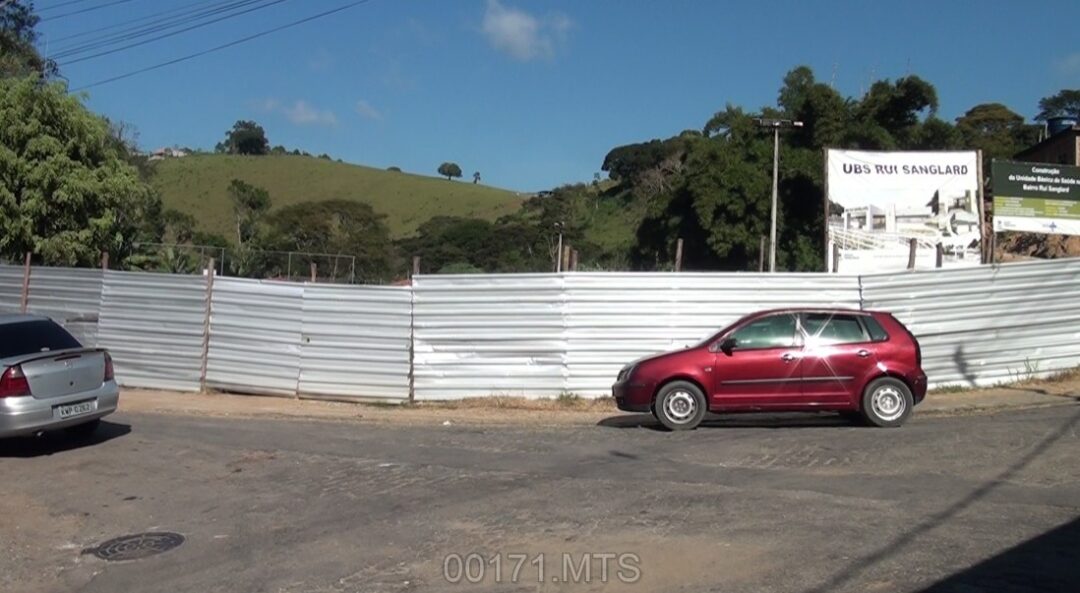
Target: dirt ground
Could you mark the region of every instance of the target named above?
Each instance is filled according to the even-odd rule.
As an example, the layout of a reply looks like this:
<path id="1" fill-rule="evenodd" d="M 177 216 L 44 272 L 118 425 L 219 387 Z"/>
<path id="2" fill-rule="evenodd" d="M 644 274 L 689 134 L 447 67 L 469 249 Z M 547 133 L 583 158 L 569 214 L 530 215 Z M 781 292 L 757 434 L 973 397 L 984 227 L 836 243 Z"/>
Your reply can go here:
<path id="1" fill-rule="evenodd" d="M 595 424 L 604 418 L 620 413 L 611 398 L 592 399 L 574 398 L 550 399 L 531 399 L 508 397 L 482 397 L 449 402 L 426 402 L 410 404 L 364 403 L 243 395 L 220 393 L 197 394 L 138 389 L 125 389 L 121 401 L 121 407 L 124 411 L 243 417 L 301 417 L 333 420 L 417 424 L 491 424 L 570 425 Z M 916 409 L 916 415 L 940 415 L 1047 406 L 1080 401 L 1080 375 L 1075 373 L 1048 381 L 1036 381 L 988 389 L 963 390 L 931 392 Z"/>

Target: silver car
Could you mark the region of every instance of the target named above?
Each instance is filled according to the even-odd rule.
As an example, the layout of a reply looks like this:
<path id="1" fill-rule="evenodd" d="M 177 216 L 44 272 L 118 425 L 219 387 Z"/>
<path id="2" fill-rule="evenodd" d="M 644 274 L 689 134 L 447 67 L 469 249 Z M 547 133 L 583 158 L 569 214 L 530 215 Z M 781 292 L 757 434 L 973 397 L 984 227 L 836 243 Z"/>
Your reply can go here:
<path id="1" fill-rule="evenodd" d="M 103 349 L 85 348 L 65 329 L 44 316 L 0 314 L 0 438 L 36 434 L 55 429 L 64 429 L 79 436 L 88 436 L 97 429 L 101 418 L 115 411 L 119 401 L 119 390 L 113 374 L 113 366 L 109 354 Z"/>

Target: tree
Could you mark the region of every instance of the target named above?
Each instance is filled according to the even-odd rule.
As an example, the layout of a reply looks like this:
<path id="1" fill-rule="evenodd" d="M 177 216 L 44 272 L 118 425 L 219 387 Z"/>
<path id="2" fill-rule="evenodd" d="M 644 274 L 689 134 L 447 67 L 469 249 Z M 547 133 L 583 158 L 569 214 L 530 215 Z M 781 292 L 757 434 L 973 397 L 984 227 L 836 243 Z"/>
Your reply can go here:
<path id="1" fill-rule="evenodd" d="M 244 248 L 245 244 L 254 238 L 258 232 L 258 225 L 263 215 L 270 209 L 271 203 L 270 197 L 267 191 L 238 179 L 233 179 L 230 183 L 227 190 L 233 206 L 237 236 L 237 243 L 239 247 Z"/>
<path id="2" fill-rule="evenodd" d="M 362 202 L 340 199 L 290 205 L 273 213 L 267 220 L 272 230 L 276 247 L 281 250 L 319 253 L 340 254 L 356 257 L 356 271 L 358 278 L 367 281 L 384 281 L 390 279 L 392 268 L 395 260 L 389 230 L 385 223 L 385 215 L 377 214 L 370 205 Z M 338 268 L 338 275 L 346 273 L 348 269 Z"/>
<path id="3" fill-rule="evenodd" d="M 51 77 L 57 74 L 56 62 L 41 57 L 34 45 L 38 38 L 35 28 L 40 19 L 34 12 L 33 3 L 25 0 L 10 0 L 5 2 L 0 1 L 0 78 L 21 77 L 32 74 L 41 77 Z"/>
<path id="4" fill-rule="evenodd" d="M 989 175 L 988 165 L 993 158 L 1010 158 L 1018 152 L 1037 141 L 1040 126 L 1027 124 L 1022 116 L 1014 112 L 1001 103 L 988 103 L 974 106 L 956 120 L 956 130 L 963 146 L 983 150 L 984 172 Z"/>
<path id="5" fill-rule="evenodd" d="M 69 95 L 63 84 L 43 83 L 36 74 L 23 78 L 0 79 L 0 165 L 0 257 L 19 260 L 25 251 L 34 251 L 38 260 L 51 265 L 96 265 L 103 250 L 109 252 L 118 264 L 131 252 L 135 241 L 156 242 L 161 201 L 140 178 L 138 172 L 125 161 L 126 156 L 120 146 L 111 141 L 108 122 L 85 109 L 77 96 Z"/>
<path id="6" fill-rule="evenodd" d="M 229 154 L 252 155 L 264 155 L 269 153 L 270 146 L 264 130 L 260 125 L 253 121 L 239 120 L 234 124 L 232 129 L 226 132 L 226 137 L 222 147 Z"/>
<path id="7" fill-rule="evenodd" d="M 474 184 L 478 184 L 481 179 L 481 175 L 480 172 L 476 171 L 473 175 L 473 182 Z"/>
<path id="8" fill-rule="evenodd" d="M 446 176 L 449 181 L 452 178 L 458 178 L 462 177 L 462 170 L 458 164 L 451 162 L 443 162 L 438 168 L 438 173 L 443 176 Z"/>
<path id="9" fill-rule="evenodd" d="M 163 242 L 181 244 L 191 242 L 195 232 L 196 220 L 192 215 L 173 209 L 167 209 L 162 214 L 162 220 L 165 226 L 165 232 L 163 236 Z"/>
<path id="10" fill-rule="evenodd" d="M 1039 102 L 1040 113 L 1034 118 L 1038 121 L 1045 121 L 1054 117 L 1069 117 L 1080 118 L 1080 89 L 1065 89 L 1052 96 L 1043 98 Z"/>

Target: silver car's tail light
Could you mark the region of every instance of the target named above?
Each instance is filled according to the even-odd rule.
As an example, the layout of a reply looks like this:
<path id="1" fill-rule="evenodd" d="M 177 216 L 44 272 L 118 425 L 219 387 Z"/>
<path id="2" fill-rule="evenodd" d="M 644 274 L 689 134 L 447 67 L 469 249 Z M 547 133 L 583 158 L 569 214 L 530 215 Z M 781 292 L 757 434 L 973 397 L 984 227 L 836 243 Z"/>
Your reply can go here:
<path id="1" fill-rule="evenodd" d="M 30 387 L 27 379 L 20 366 L 17 365 L 12 367 L 7 368 L 0 377 L 0 398 L 27 396 L 31 395 Z"/>

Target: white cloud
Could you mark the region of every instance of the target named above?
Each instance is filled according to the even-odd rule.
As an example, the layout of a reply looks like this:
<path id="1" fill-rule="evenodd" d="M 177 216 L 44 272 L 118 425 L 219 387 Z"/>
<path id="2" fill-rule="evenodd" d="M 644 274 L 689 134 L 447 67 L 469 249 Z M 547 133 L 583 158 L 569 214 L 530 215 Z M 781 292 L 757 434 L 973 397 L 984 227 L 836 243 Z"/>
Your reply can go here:
<path id="1" fill-rule="evenodd" d="M 383 116 L 381 112 L 365 100 L 361 99 L 356 102 L 355 109 L 358 114 L 363 118 L 376 121 L 381 120 Z"/>
<path id="2" fill-rule="evenodd" d="M 255 102 L 255 108 L 266 113 L 278 113 L 283 115 L 291 122 L 298 125 L 311 125 L 334 126 L 339 122 L 334 112 L 328 109 L 319 109 L 314 107 L 305 100 L 298 100 L 290 105 L 273 98 L 268 98 Z"/>
<path id="3" fill-rule="evenodd" d="M 1064 57 L 1058 60 L 1056 65 L 1059 73 L 1065 76 L 1080 75 L 1080 52 L 1077 52 Z"/>
<path id="4" fill-rule="evenodd" d="M 539 58 L 550 59 L 555 55 L 556 45 L 565 41 L 568 32 L 573 26 L 573 21 L 566 15 L 557 13 L 542 19 L 522 10 L 504 6 L 497 0 L 488 0 L 487 6 L 480 29 L 493 47 L 521 61 L 527 61 Z"/>

